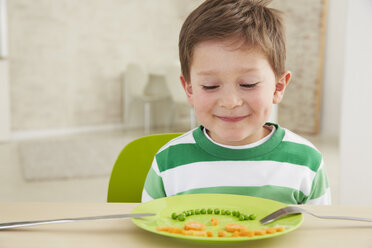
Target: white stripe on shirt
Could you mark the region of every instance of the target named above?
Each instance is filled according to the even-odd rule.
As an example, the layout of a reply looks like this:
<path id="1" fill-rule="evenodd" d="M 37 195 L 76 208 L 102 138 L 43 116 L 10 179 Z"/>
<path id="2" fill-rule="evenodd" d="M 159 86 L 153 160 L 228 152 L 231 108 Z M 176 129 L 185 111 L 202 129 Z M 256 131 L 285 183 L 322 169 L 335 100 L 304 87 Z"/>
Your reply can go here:
<path id="1" fill-rule="evenodd" d="M 169 169 L 160 173 L 163 179 L 165 191 L 167 195 L 174 195 L 178 193 L 197 188 L 225 186 L 260 186 L 269 185 L 286 187 L 301 190 L 305 195 L 309 195 L 311 191 L 311 185 L 316 173 L 311 170 L 307 167 L 293 164 L 273 161 L 215 161 L 213 162 L 201 162 L 193 163 Z M 208 175 L 201 179 L 197 174 Z M 288 180 L 283 180 L 283 178 L 288 178 Z"/>
<path id="2" fill-rule="evenodd" d="M 157 153 L 159 153 L 164 150 L 172 146 L 174 146 L 180 144 L 195 144 L 196 142 L 192 134 L 193 130 L 190 131 L 180 136 L 173 139 L 163 146 Z"/>
<path id="3" fill-rule="evenodd" d="M 283 141 L 287 141 L 291 142 L 305 145 L 310 147 L 318 151 L 318 149 L 310 142 L 304 138 L 286 129 L 285 130 L 285 134 L 283 138 Z"/>
<path id="4" fill-rule="evenodd" d="M 141 202 L 144 203 L 142 202 L 147 202 L 153 200 L 153 198 L 148 194 L 146 190 L 143 190 L 142 195 L 142 196 Z"/>

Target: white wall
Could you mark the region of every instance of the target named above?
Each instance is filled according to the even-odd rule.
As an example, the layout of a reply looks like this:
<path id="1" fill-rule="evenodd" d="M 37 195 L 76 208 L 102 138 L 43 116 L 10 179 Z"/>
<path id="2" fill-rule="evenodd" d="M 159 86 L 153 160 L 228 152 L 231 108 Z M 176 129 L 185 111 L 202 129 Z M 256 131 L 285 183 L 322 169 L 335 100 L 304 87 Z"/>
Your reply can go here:
<path id="1" fill-rule="evenodd" d="M 0 142 L 9 140 L 10 136 L 10 118 L 9 95 L 9 78 L 8 61 L 4 59 L 6 59 L 8 54 L 7 45 L 7 21 L 6 8 L 6 4 L 5 0 L 0 0 Z"/>
<path id="2" fill-rule="evenodd" d="M 343 75 L 344 65 L 345 33 L 347 0 L 329 0 L 328 3 L 326 36 L 326 44 L 324 60 L 323 90 L 322 101 L 322 109 L 320 131 L 321 135 L 328 137 L 339 137 L 340 127 L 340 120 L 341 108 L 340 106 L 342 89 Z"/>
<path id="3" fill-rule="evenodd" d="M 9 62 L 11 118 L 12 135 L 21 136 L 31 132 L 40 132 L 56 130 L 74 130 L 87 127 L 117 125 L 122 124 L 122 84 L 121 80 L 126 64 L 132 61 L 140 62 L 147 66 L 155 65 L 160 67 L 178 58 L 177 40 L 180 27 L 185 16 L 200 0 L 139 0 L 114 0 L 110 1 L 100 0 L 64 0 L 52 1 L 36 0 L 30 1 L 12 0 L 8 2 L 9 50 Z M 143 123 L 141 120 L 143 107 L 137 106 L 132 117 L 137 125 Z M 163 120 L 154 116 L 154 123 Z"/>
<path id="4" fill-rule="evenodd" d="M 351 204 L 355 205 L 372 204 L 372 165 L 371 150 L 372 132 L 369 126 L 372 122 L 372 104 L 371 100 L 372 84 L 372 79 L 371 75 L 372 69 L 372 0 L 347 0 L 346 32 L 345 39 L 345 59 L 344 70 L 339 72 L 343 77 L 342 101 L 341 110 L 340 147 L 341 165 L 340 192 L 340 200 L 341 204 Z"/>
<path id="5" fill-rule="evenodd" d="M 1 60 L 0 58 L 0 142 L 9 140 L 10 138 L 10 117 L 9 96 L 9 90 L 8 69 L 8 62 L 5 60 Z"/>

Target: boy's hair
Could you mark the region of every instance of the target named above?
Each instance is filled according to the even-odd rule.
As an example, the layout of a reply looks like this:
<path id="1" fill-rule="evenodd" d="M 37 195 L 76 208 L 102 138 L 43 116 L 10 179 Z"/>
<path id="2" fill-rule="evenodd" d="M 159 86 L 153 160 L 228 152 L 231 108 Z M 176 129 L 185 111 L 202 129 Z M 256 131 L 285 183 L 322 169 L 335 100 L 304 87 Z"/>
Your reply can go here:
<path id="1" fill-rule="evenodd" d="M 179 38 L 179 54 L 182 74 L 186 82 L 190 82 L 190 70 L 193 56 L 193 52 L 197 44 L 203 41 L 218 39 L 237 38 L 247 45 L 260 48 L 266 56 L 277 78 L 284 72 L 285 68 L 286 51 L 284 27 L 282 23 L 281 12 L 278 10 L 266 7 L 271 0 L 206 0 L 189 15 L 182 26 Z"/>

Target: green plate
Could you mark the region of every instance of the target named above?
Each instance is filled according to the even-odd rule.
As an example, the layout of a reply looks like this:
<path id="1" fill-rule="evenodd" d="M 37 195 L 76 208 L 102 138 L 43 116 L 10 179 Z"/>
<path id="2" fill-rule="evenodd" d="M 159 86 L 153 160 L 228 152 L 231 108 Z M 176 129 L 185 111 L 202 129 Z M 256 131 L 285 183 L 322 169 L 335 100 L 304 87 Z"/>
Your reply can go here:
<path id="1" fill-rule="evenodd" d="M 246 196 L 226 194 L 188 194 L 161 198 L 138 205 L 131 213 L 156 213 L 157 216 L 134 219 L 131 220 L 139 227 L 145 230 L 158 234 L 171 237 L 190 240 L 212 242 L 232 242 L 252 240 L 271 238 L 286 234 L 298 228 L 303 223 L 303 218 L 301 214 L 286 217 L 265 225 L 261 225 L 259 220 L 269 214 L 287 205 L 280 202 L 261 198 Z M 251 237 L 217 237 L 218 230 L 224 229 L 225 224 L 233 223 L 246 225 L 249 230 L 255 230 L 269 227 L 284 226 L 286 230 L 277 233 Z M 237 217 L 230 215 L 214 214 L 196 215 L 187 216 L 185 221 L 172 220 L 171 216 L 173 212 L 180 213 L 183 211 L 194 209 L 201 209 L 203 208 L 224 209 L 232 211 L 238 211 L 245 214 L 256 214 L 256 220 L 239 221 Z M 183 228 L 186 221 L 197 221 L 205 224 L 207 230 L 213 231 L 213 237 L 201 237 L 176 234 L 155 230 L 159 226 L 170 226 Z M 220 222 L 218 226 L 213 226 L 210 222 L 211 217 L 217 217 Z"/>

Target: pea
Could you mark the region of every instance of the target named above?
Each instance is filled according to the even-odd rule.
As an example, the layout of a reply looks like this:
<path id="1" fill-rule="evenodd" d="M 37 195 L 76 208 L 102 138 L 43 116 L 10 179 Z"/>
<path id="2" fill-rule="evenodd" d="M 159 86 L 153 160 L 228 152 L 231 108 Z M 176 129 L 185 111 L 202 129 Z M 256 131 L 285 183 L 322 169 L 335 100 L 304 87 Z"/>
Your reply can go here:
<path id="1" fill-rule="evenodd" d="M 236 217 L 239 217 L 240 216 L 240 212 L 238 210 L 236 213 Z"/>
<path id="2" fill-rule="evenodd" d="M 249 217 L 250 220 L 255 220 L 256 219 L 256 215 L 255 214 L 251 214 Z"/>
<path id="3" fill-rule="evenodd" d="M 190 215 L 194 215 L 195 214 L 194 210 L 189 210 L 190 214 Z"/>
<path id="4" fill-rule="evenodd" d="M 225 210 L 221 210 L 221 215 L 225 215 Z"/>
<path id="5" fill-rule="evenodd" d="M 173 212 L 175 213 L 172 213 L 171 217 L 173 218 L 171 219 L 177 219 L 178 216 L 177 213 Z"/>
<path id="6" fill-rule="evenodd" d="M 213 209 L 209 208 L 208 208 L 207 212 L 208 214 L 212 214 L 213 213 Z"/>
<path id="7" fill-rule="evenodd" d="M 249 215 L 242 215 L 244 216 L 244 220 L 249 220 L 250 219 Z"/>
<path id="8" fill-rule="evenodd" d="M 231 211 L 230 210 L 226 210 L 225 213 L 226 215 L 230 215 L 231 213 Z"/>
<path id="9" fill-rule="evenodd" d="M 195 212 L 196 215 L 199 215 L 200 214 L 200 210 L 198 209 L 196 209 Z"/>
<path id="10" fill-rule="evenodd" d="M 237 215 L 237 211 L 233 210 L 235 211 L 232 211 L 232 215 L 235 216 Z"/>
<path id="11" fill-rule="evenodd" d="M 206 214 L 207 210 L 206 212 L 206 208 L 205 210 L 204 208 L 200 210 L 201 215 L 202 214 Z"/>
<path id="12" fill-rule="evenodd" d="M 220 214 L 220 210 L 218 209 L 214 209 L 214 214 Z"/>
<path id="13" fill-rule="evenodd" d="M 190 211 L 186 211 L 185 214 L 185 216 L 190 216 L 191 215 Z"/>
<path id="14" fill-rule="evenodd" d="M 244 219 L 244 215 L 241 215 L 239 218 L 240 221 L 244 221 L 245 217 Z"/>
<path id="15" fill-rule="evenodd" d="M 185 221 L 185 215 L 181 214 L 180 214 L 177 219 L 180 221 Z"/>

